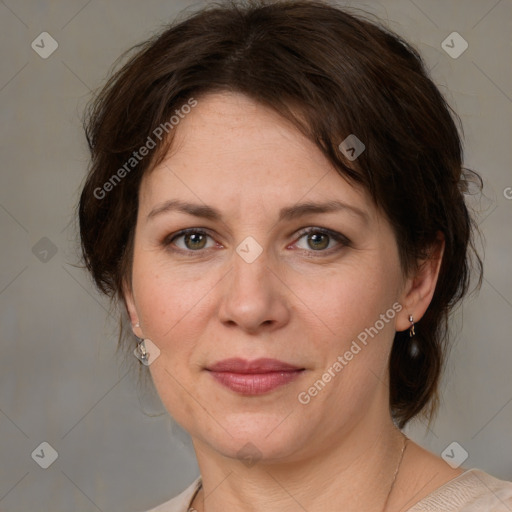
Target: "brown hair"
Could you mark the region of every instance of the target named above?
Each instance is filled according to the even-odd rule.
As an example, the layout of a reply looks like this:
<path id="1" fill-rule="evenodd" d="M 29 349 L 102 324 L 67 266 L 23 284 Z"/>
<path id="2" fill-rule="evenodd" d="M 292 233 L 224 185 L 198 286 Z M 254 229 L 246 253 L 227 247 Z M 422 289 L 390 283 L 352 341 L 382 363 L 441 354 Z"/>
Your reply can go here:
<path id="1" fill-rule="evenodd" d="M 417 323 L 414 351 L 407 332 L 397 332 L 390 357 L 390 411 L 400 428 L 420 412 L 431 419 L 437 407 L 439 380 L 447 348 L 447 315 L 468 290 L 473 253 L 481 282 L 481 261 L 475 251 L 472 239 L 475 228 L 463 198 L 468 179 L 482 183 L 477 174 L 462 167 L 462 146 L 454 119 L 459 120 L 430 78 L 420 54 L 397 34 L 359 14 L 319 1 L 262 2 L 214 4 L 181 20 L 143 44 L 111 78 L 91 104 L 84 123 L 92 160 L 78 207 L 84 262 L 99 289 L 113 298 L 122 300 L 122 282 L 130 275 L 139 186 L 143 175 L 160 161 L 172 141 L 172 131 L 156 143 L 148 158 L 129 160 L 147 141 L 181 106 L 211 91 L 238 91 L 282 114 L 318 146 L 342 176 L 364 187 L 388 219 L 395 232 L 404 274 L 412 270 L 429 252 L 439 232 L 444 235 L 446 245 L 434 298 L 423 318 Z M 338 146 L 351 133 L 364 142 L 366 149 L 355 161 L 348 160 Z"/>

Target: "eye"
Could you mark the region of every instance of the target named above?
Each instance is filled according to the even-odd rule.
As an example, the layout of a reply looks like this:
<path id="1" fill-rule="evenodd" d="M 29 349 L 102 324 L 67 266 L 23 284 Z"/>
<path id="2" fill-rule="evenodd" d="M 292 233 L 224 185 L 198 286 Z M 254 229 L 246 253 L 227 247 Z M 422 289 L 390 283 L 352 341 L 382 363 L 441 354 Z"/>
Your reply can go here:
<path id="1" fill-rule="evenodd" d="M 192 228 L 190 229 L 183 230 L 166 238 L 163 242 L 164 246 L 175 246 L 179 250 L 189 252 L 196 252 L 213 247 L 215 246 L 215 242 L 209 234 L 204 231 L 199 229 Z M 213 241 L 207 246 L 209 237 Z"/>
<path id="2" fill-rule="evenodd" d="M 295 245 L 299 248 L 304 250 L 318 252 L 325 252 L 330 253 L 334 250 L 342 249 L 342 247 L 350 245 L 349 239 L 340 233 L 335 232 L 321 228 L 309 228 L 300 233 L 300 237 Z M 299 242 L 304 239 L 306 246 L 300 246 Z"/>
<path id="3" fill-rule="evenodd" d="M 313 227 L 302 231 L 297 241 L 294 245 L 300 249 L 305 251 L 329 254 L 342 248 L 350 245 L 350 240 L 345 236 L 339 233 L 323 228 L 317 228 Z M 171 250 L 190 254 L 197 253 L 217 246 L 221 248 L 223 246 L 216 242 L 206 231 L 196 228 L 190 228 L 178 232 L 168 236 L 162 241 L 162 245 Z M 305 242 L 305 246 L 300 244 L 303 239 Z"/>

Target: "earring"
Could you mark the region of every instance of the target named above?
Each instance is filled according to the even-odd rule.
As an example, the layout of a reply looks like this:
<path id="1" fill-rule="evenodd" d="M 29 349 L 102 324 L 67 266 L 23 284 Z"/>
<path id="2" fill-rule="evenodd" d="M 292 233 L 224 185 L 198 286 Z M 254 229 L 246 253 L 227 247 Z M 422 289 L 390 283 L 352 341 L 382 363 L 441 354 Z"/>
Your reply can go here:
<path id="1" fill-rule="evenodd" d="M 134 351 L 134 354 L 140 362 L 146 366 L 150 365 L 149 364 L 149 354 L 146 349 L 145 344 L 145 340 L 141 339 L 140 338 Z"/>
<path id="2" fill-rule="evenodd" d="M 151 340 L 147 338 L 141 339 L 136 336 L 137 340 L 138 340 L 137 345 L 133 353 L 142 364 L 148 366 L 154 362 L 160 355 L 160 350 Z"/>
<path id="3" fill-rule="evenodd" d="M 409 315 L 409 320 L 411 324 L 409 331 L 410 341 L 408 349 L 409 350 L 409 354 L 412 359 L 415 359 L 419 357 L 421 352 L 419 343 L 418 338 L 415 337 L 415 324 L 412 315 Z"/>
<path id="4" fill-rule="evenodd" d="M 411 324 L 410 328 L 409 329 L 409 334 L 411 338 L 415 336 L 415 324 L 412 315 L 409 315 L 409 321 Z"/>
<path id="5" fill-rule="evenodd" d="M 414 320 L 412 316 L 413 315 L 409 315 L 409 322 L 411 322 L 411 327 L 409 327 L 409 337 L 411 338 L 416 335 L 416 332 L 414 330 Z"/>
<path id="6" fill-rule="evenodd" d="M 144 340 L 142 338 L 137 344 L 137 346 L 135 350 L 135 354 L 136 356 L 143 364 L 148 365 L 148 353 L 145 346 Z"/>

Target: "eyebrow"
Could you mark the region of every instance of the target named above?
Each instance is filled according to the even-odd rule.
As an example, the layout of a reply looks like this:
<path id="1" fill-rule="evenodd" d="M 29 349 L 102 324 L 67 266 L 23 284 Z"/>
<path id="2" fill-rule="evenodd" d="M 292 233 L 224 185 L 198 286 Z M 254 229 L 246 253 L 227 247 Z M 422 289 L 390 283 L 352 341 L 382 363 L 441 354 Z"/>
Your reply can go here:
<path id="1" fill-rule="evenodd" d="M 310 214 L 316 214 L 327 213 L 346 210 L 357 215 L 367 224 L 369 220 L 368 214 L 364 211 L 352 205 L 336 200 L 319 203 L 309 202 L 300 203 L 289 207 L 281 208 L 279 215 L 279 221 L 286 220 L 292 220 Z M 177 200 L 168 200 L 152 209 L 147 216 L 148 221 L 162 214 L 175 211 L 214 221 L 222 221 L 222 215 L 219 210 L 207 205 L 196 204 Z"/>

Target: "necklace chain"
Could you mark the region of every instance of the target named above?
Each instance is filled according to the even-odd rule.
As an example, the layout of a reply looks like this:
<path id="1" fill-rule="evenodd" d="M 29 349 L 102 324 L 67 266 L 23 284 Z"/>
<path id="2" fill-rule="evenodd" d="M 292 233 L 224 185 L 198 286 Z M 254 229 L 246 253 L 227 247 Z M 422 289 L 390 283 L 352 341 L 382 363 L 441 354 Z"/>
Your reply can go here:
<path id="1" fill-rule="evenodd" d="M 402 433 L 404 439 L 399 460 L 394 475 L 389 492 L 388 493 L 383 507 L 382 512 L 385 512 L 398 475 L 400 469 L 408 439 L 406 435 Z M 187 512 L 197 512 L 192 503 Z M 194 497 L 193 502 L 197 499 L 199 492 L 202 488 L 202 482 L 195 496 Z M 202 508 L 203 512 L 204 512 L 204 497 L 202 503 Z"/>
<path id="2" fill-rule="evenodd" d="M 399 472 L 403 458 L 404 453 L 408 439 L 406 435 L 402 433 L 402 435 L 404 439 L 401 452 L 399 461 L 395 471 L 392 483 L 382 510 L 382 512 L 385 512 L 386 508 L 387 508 L 388 502 L 392 492 Z"/>

